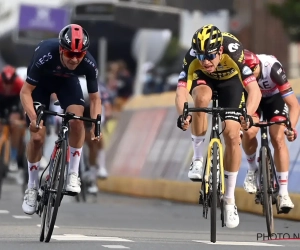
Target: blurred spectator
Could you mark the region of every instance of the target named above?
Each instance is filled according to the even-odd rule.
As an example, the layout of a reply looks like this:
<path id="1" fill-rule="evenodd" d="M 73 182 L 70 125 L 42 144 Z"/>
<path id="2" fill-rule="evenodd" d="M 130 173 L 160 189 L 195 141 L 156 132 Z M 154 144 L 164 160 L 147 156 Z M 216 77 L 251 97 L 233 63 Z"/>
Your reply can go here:
<path id="1" fill-rule="evenodd" d="M 122 109 L 124 105 L 132 95 L 133 93 L 133 79 L 128 69 L 126 63 L 122 60 L 120 60 L 116 63 L 118 63 L 118 67 L 117 78 L 118 82 L 117 91 L 117 97 L 115 100 L 114 106 L 117 111 L 123 110 Z"/>
<path id="2" fill-rule="evenodd" d="M 129 71 L 126 64 L 123 60 L 119 60 L 117 61 L 111 62 L 108 64 L 107 79 L 106 85 L 110 94 L 110 95 L 113 99 L 114 107 L 114 111 L 118 112 L 121 111 L 124 105 L 127 101 L 132 95 L 133 91 L 133 79 L 130 72 Z"/>

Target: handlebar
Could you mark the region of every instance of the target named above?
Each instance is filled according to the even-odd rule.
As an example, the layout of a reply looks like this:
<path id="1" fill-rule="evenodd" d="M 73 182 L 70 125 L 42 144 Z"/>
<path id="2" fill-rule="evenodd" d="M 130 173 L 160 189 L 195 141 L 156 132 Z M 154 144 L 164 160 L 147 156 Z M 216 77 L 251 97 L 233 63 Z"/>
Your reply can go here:
<path id="1" fill-rule="evenodd" d="M 43 117 L 46 115 L 58 116 L 68 121 L 73 120 L 79 120 L 87 122 L 94 123 L 95 125 L 95 136 L 97 137 L 101 136 L 100 135 L 101 117 L 101 116 L 102 115 L 98 114 L 96 119 L 89 118 L 78 116 L 77 116 L 73 113 L 68 113 L 70 112 L 64 113 L 60 113 L 48 110 L 45 110 L 45 105 L 40 105 L 42 106 L 39 106 L 36 112 L 37 112 L 37 114 L 36 127 L 38 128 Z"/>
<path id="2" fill-rule="evenodd" d="M 183 113 L 183 117 L 185 121 L 189 113 L 190 112 L 198 112 L 213 113 L 217 113 L 219 114 L 225 112 L 241 112 L 241 113 L 245 120 L 247 119 L 247 114 L 246 105 L 243 101 L 241 108 L 224 108 L 220 107 L 204 108 L 189 108 L 188 106 L 188 102 L 185 102 L 184 104 Z"/>
<path id="3" fill-rule="evenodd" d="M 265 121 L 261 121 L 257 123 L 255 123 L 251 126 L 262 128 L 260 127 L 266 127 L 271 126 L 275 124 L 280 124 L 284 123 L 289 131 L 293 131 L 292 126 L 291 128 L 291 123 L 288 117 L 287 118 L 286 116 L 284 120 L 272 121 L 267 122 Z"/>

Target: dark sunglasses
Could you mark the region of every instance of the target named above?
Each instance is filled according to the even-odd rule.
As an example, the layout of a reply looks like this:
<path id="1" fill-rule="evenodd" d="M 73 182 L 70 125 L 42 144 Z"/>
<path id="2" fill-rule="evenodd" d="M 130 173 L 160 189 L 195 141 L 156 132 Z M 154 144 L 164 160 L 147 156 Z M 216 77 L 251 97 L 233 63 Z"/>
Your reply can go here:
<path id="1" fill-rule="evenodd" d="M 217 54 L 218 53 L 213 53 L 215 54 L 196 54 L 196 58 L 201 61 L 208 60 L 210 61 L 216 58 Z"/>
<path id="2" fill-rule="evenodd" d="M 63 54 L 67 57 L 71 59 L 75 57 L 75 58 L 80 59 L 84 57 L 86 53 L 85 51 L 83 52 L 73 52 L 65 50 L 63 50 Z"/>

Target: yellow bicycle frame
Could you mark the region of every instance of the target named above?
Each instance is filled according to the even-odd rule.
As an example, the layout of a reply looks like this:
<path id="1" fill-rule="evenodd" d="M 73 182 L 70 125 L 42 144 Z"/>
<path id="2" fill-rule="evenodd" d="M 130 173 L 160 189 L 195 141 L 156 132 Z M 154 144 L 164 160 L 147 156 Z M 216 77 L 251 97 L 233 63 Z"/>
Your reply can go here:
<path id="1" fill-rule="evenodd" d="M 208 148 L 206 165 L 205 182 L 205 194 L 208 194 L 209 186 L 209 178 L 211 166 L 211 159 L 212 155 L 211 154 L 214 142 L 218 144 L 219 154 L 220 169 L 221 177 L 221 195 L 224 195 L 225 191 L 224 178 L 223 156 L 223 150 L 221 140 L 217 138 L 212 138 L 209 143 Z"/>

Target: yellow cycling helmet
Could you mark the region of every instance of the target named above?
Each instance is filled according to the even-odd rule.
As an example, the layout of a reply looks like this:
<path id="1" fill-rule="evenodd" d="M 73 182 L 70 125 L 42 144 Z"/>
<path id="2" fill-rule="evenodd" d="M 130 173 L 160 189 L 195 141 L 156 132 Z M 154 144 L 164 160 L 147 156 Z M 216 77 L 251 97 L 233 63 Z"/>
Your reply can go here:
<path id="1" fill-rule="evenodd" d="M 208 54 L 219 50 L 223 42 L 223 37 L 221 32 L 216 26 L 212 25 L 206 25 L 196 31 L 192 39 L 192 48 L 194 49 L 196 53 L 201 54 Z"/>

